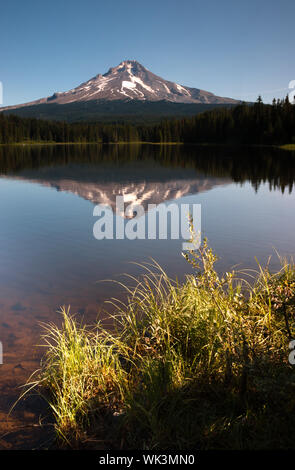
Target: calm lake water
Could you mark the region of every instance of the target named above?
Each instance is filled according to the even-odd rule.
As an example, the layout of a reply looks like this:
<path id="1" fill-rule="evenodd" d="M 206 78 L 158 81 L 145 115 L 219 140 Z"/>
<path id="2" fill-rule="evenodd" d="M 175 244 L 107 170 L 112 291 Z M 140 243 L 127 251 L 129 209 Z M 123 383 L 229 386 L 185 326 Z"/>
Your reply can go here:
<path id="1" fill-rule="evenodd" d="M 140 269 L 130 262 L 143 262 L 153 258 L 163 266 L 172 277 L 184 278 L 191 270 L 181 255 L 182 240 L 96 240 L 93 235 L 93 209 L 97 203 L 106 203 L 113 207 L 116 195 L 124 195 L 127 201 L 140 202 L 147 209 L 148 203 L 199 203 L 202 207 L 202 231 L 220 258 L 218 265 L 219 270 L 226 270 L 237 263 L 241 267 L 256 267 L 255 256 L 262 264 L 272 255 L 271 267 L 277 268 L 279 264 L 274 249 L 283 255 L 295 255 L 295 195 L 293 187 L 295 176 L 295 156 L 291 153 L 273 149 L 230 149 L 170 146 L 70 146 L 0 147 L 0 340 L 3 344 L 4 364 L 0 366 L 0 420 L 6 429 L 35 418 L 25 406 L 15 413 L 15 423 L 6 414 L 16 394 L 15 390 L 38 365 L 41 350 L 35 346 L 40 340 L 40 321 L 60 321 L 56 312 L 61 305 L 71 305 L 71 309 L 90 323 L 96 318 L 105 300 L 122 294 L 117 285 L 100 281 L 107 279 L 124 280 L 123 273 L 140 274 Z M 10 442 L 0 438 L 0 446 L 9 447 Z"/>

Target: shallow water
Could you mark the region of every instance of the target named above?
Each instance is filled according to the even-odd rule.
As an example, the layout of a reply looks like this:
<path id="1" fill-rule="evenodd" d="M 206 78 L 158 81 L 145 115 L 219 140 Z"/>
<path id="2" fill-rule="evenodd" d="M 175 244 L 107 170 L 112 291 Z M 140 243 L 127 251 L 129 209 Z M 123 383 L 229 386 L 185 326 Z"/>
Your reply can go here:
<path id="1" fill-rule="evenodd" d="M 97 203 L 107 203 L 114 209 L 115 195 L 124 195 L 126 200 L 143 204 L 147 215 L 148 204 L 171 203 L 199 203 L 202 207 L 202 231 L 220 257 L 218 268 L 224 271 L 237 264 L 241 267 L 256 267 L 255 255 L 262 264 L 272 255 L 271 267 L 277 268 L 279 264 L 274 248 L 282 255 L 293 255 L 295 251 L 295 201 L 293 185 L 295 177 L 295 158 L 292 153 L 271 149 L 230 149 L 170 146 L 74 146 L 0 147 L 0 340 L 3 344 L 4 364 L 0 366 L 1 401 L 0 406 L 1 433 L 37 417 L 23 405 L 10 419 L 6 414 L 10 405 L 17 395 L 16 389 L 38 365 L 41 349 L 35 346 L 40 340 L 40 321 L 60 321 L 56 312 L 61 305 L 68 305 L 87 322 L 91 322 L 98 316 L 104 301 L 113 296 L 121 295 L 120 289 L 115 283 L 97 282 L 106 279 L 122 279 L 122 273 L 139 274 L 141 268 L 129 262 L 143 262 L 153 258 L 163 266 L 171 276 L 181 278 L 192 271 L 181 255 L 182 240 L 96 240 L 93 235 L 93 209 Z M 18 436 L 11 440 L 0 437 L 0 447 L 16 447 Z"/>

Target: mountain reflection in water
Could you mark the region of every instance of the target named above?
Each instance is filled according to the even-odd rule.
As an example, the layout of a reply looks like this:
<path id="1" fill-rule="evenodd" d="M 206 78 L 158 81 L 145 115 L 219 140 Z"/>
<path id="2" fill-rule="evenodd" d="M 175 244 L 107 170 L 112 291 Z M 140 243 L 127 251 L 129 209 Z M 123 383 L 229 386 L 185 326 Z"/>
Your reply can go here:
<path id="1" fill-rule="evenodd" d="M 158 204 L 192 194 L 210 190 L 215 186 L 232 182 L 241 183 L 250 182 L 257 192 L 261 183 L 268 183 L 270 189 L 276 189 L 292 191 L 295 175 L 295 159 L 290 157 L 290 153 L 275 149 L 202 147 L 131 145 L 112 145 L 106 146 L 98 145 L 62 146 L 24 146 L 0 148 L 0 176 L 21 179 L 42 184 L 63 191 L 71 192 L 96 204 L 100 203 L 114 206 L 115 195 L 124 195 L 125 202 L 144 204 Z"/>

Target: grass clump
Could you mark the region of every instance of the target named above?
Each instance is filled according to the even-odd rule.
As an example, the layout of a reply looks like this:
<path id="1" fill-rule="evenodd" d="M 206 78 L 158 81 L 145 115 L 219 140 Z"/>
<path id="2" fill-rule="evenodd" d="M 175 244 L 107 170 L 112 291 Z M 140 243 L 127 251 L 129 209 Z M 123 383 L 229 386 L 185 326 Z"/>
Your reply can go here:
<path id="1" fill-rule="evenodd" d="M 185 256 L 195 269 L 195 274 L 188 276 L 183 285 L 171 280 L 157 264 L 145 265 L 145 273 L 132 288 L 127 286 L 128 299 L 125 303 L 114 301 L 114 328 L 106 330 L 100 323 L 90 330 L 78 324 L 68 310 L 62 309 L 63 325 L 60 329 L 51 324 L 46 326 L 45 340 L 48 349 L 38 376 L 30 385 L 44 391 L 55 416 L 55 425 L 60 444 L 74 446 L 104 446 L 116 448 L 169 449 L 230 449 L 293 448 L 292 430 L 295 424 L 295 371 L 288 361 L 290 339 L 294 337 L 295 273 L 294 265 L 285 261 L 280 272 L 273 274 L 266 268 L 259 267 L 258 273 L 246 273 L 252 278 L 250 283 L 233 271 L 219 277 L 215 267 L 216 257 L 205 241 L 197 252 L 192 251 Z"/>

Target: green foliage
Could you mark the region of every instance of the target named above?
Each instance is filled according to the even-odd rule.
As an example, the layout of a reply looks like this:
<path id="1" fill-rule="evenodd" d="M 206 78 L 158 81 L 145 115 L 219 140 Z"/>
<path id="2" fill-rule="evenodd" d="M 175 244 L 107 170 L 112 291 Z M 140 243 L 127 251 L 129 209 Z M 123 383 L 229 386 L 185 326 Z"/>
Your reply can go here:
<path id="1" fill-rule="evenodd" d="M 233 107 L 219 107 L 215 109 L 200 113 L 192 117 L 168 119 L 161 122 L 136 124 L 136 119 L 129 121 L 114 118 L 113 122 L 79 122 L 73 123 L 26 118 L 0 113 L 0 144 L 35 141 L 52 142 L 99 142 L 103 143 L 118 142 L 177 142 L 190 143 L 253 144 L 276 145 L 292 143 L 294 138 L 295 114 L 295 107 L 289 103 L 288 99 L 273 101 L 273 105 L 264 105 L 260 96 L 254 105 L 244 104 Z"/>
<path id="2" fill-rule="evenodd" d="M 61 329 L 51 325 L 47 326 L 45 338 L 48 349 L 39 375 L 29 386 L 46 392 L 48 400 L 56 419 L 56 429 L 60 444 L 85 447 L 89 441 L 119 448 L 163 449 L 218 448 L 222 449 L 273 448 L 294 448 L 292 430 L 295 424 L 295 402 L 294 397 L 295 371 L 288 362 L 288 342 L 295 333 L 294 309 L 295 299 L 295 266 L 284 261 L 281 271 L 273 274 L 266 268 L 258 267 L 257 273 L 250 272 L 238 273 L 232 271 L 220 276 L 215 269 L 216 256 L 205 241 L 198 252 L 192 251 L 185 257 L 196 271 L 182 284 L 171 280 L 156 262 L 143 266 L 146 273 L 139 279 L 130 278 L 134 285 L 126 286 L 127 302 L 114 301 L 113 328 L 107 330 L 100 324 L 89 330 L 77 323 L 67 310 L 61 309 L 64 321 Z M 245 276 L 250 276 L 251 282 L 246 281 Z"/>

